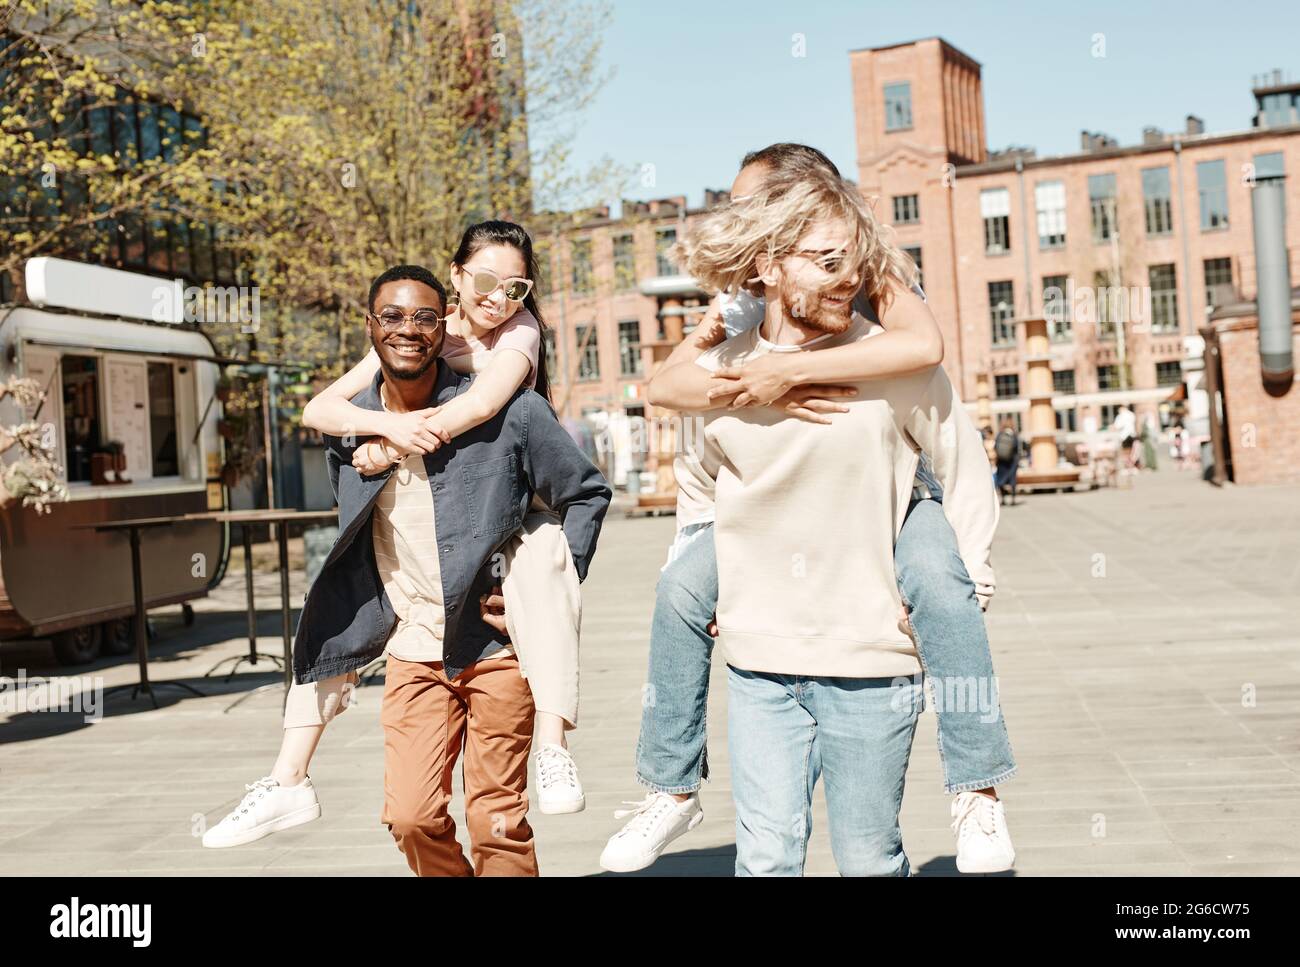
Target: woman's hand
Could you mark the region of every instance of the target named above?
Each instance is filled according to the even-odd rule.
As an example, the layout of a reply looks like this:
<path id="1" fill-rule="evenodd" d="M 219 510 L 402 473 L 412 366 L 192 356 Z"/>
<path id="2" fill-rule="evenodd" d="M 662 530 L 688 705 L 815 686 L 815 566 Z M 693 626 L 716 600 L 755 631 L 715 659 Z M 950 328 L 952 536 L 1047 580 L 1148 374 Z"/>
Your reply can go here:
<path id="1" fill-rule="evenodd" d="M 450 435 L 436 423 L 431 423 L 429 418 L 437 414 L 439 408 L 428 408 L 407 413 L 387 413 L 384 417 L 384 437 L 397 449 L 407 454 L 422 453 L 432 453 L 442 444 L 450 442 Z"/>
<path id="2" fill-rule="evenodd" d="M 482 595 L 479 600 L 481 617 L 484 623 L 488 625 L 502 635 L 508 637 L 508 631 L 505 612 L 505 604 L 501 587 L 495 585 L 489 594 Z"/>
<path id="3" fill-rule="evenodd" d="M 395 452 L 387 441 L 381 438 L 380 440 L 368 442 L 356 448 L 353 455 L 352 465 L 364 476 L 372 476 L 386 470 L 400 459 L 400 455 Z"/>
<path id="4" fill-rule="evenodd" d="M 782 354 L 768 353 L 751 359 L 741 366 L 724 367 L 713 374 L 716 379 L 731 381 L 729 386 L 709 390 L 710 400 L 736 394 L 730 405 L 732 409 L 750 405 L 770 405 L 791 391 L 796 384 L 790 363 Z"/>
<path id="5" fill-rule="evenodd" d="M 854 387 L 823 384 L 810 384 L 797 386 L 775 401 L 771 405 L 785 413 L 813 423 L 830 424 L 831 420 L 826 414 L 840 412 L 848 412 L 848 407 L 833 400 L 857 395 L 857 391 Z"/>

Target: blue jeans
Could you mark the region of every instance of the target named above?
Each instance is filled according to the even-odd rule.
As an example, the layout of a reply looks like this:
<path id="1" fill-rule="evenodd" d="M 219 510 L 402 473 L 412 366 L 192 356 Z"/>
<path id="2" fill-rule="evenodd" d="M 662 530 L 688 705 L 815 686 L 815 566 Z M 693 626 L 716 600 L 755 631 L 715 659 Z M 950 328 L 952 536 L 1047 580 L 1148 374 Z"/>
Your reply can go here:
<path id="1" fill-rule="evenodd" d="M 736 816 L 736 876 L 802 876 L 811 826 L 812 793 L 819 778 L 824 776 L 832 852 L 839 872 L 845 876 L 908 876 L 910 872 L 898 820 L 910 750 L 923 694 L 920 677 L 891 679 L 807 677 L 751 672 L 728 666 L 729 697 L 728 738 Z"/>
<path id="2" fill-rule="evenodd" d="M 895 545 L 895 565 L 902 597 L 908 604 L 922 665 L 936 690 L 932 700 L 938 716 L 938 739 L 947 793 L 991 787 L 1011 778 L 1017 771 L 997 700 L 989 644 L 977 598 L 939 500 L 913 501 Z M 715 613 L 718 589 L 717 563 L 711 524 L 687 526 L 675 545 L 675 556 L 659 576 L 652 626 L 648 683 L 643 692 L 643 713 L 637 749 L 637 779 L 644 787 L 668 793 L 693 792 L 707 776 L 706 705 L 713 641 L 706 630 Z"/>
<path id="3" fill-rule="evenodd" d="M 930 700 L 938 718 L 937 741 L 948 793 L 955 793 L 994 786 L 1015 776 L 1016 768 L 1000 707 L 987 634 L 975 589 L 957 548 L 955 536 L 938 500 L 912 501 L 895 545 L 895 568 L 901 596 L 908 611 L 918 652 L 930 689 Z"/>
<path id="4" fill-rule="evenodd" d="M 706 705 L 714 640 L 706 629 L 714 617 L 718 594 L 718 575 L 712 523 L 686 526 L 673 545 L 674 558 L 661 570 L 652 622 L 648 683 L 642 694 L 643 713 L 637 748 L 637 782 L 666 794 L 694 792 L 708 776 L 706 738 Z"/>

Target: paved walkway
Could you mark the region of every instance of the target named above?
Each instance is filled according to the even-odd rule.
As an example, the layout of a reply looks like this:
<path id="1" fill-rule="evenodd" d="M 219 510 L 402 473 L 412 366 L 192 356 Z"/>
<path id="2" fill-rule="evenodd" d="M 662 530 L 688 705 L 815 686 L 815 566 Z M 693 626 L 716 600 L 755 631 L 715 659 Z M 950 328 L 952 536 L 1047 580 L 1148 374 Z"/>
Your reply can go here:
<path id="1" fill-rule="evenodd" d="M 1002 789 L 1019 854 L 1018 874 L 1300 874 L 1300 509 L 1294 488 L 1212 489 L 1190 472 L 1142 476 L 1135 489 L 1028 498 L 1004 512 L 995 554 L 1000 589 L 988 617 L 1005 712 L 1022 775 Z M 209 692 L 202 700 L 168 693 L 161 709 L 112 697 L 103 721 L 89 726 L 68 713 L 0 714 L 0 850 L 5 874 L 408 875 L 405 864 L 378 818 L 382 797 L 382 746 L 378 715 L 383 683 L 360 690 L 360 705 L 330 727 L 311 771 L 324 803 L 322 820 L 235 850 L 204 851 L 196 838 L 205 821 L 215 821 L 273 761 L 279 738 L 280 692 L 270 688 L 226 712 L 231 702 L 277 676 L 243 670 L 230 685 L 200 676 L 220 658 L 243 651 L 242 575 L 234 572 L 211 598 L 196 603 L 200 619 L 185 630 L 174 607 L 154 614 L 160 634 L 150 668 L 155 679 L 184 677 Z M 654 583 L 675 523 L 671 518 L 627 519 L 612 512 L 585 595 L 582 725 L 571 742 L 587 789 L 588 809 L 577 816 L 533 816 L 542 870 L 551 875 L 594 875 L 603 841 L 618 827 L 611 810 L 640 794 L 631 775 Z M 725 678 L 716 662 L 709 720 L 714 778 L 702 793 L 706 819 L 648 874 L 730 875 L 734 853 L 725 728 Z M 908 778 L 903 824 L 909 856 L 920 874 L 955 873 L 931 711 L 922 716 Z M 2 674 L 59 675 L 43 645 L 0 652 Z M 834 874 L 820 795 L 807 865 L 810 874 Z M 112 685 L 135 678 L 132 664 L 116 659 L 78 670 Z M 267 610 L 260 625 L 262 650 L 278 652 L 277 614 Z M 274 575 L 258 575 L 261 599 L 269 610 L 279 599 Z"/>

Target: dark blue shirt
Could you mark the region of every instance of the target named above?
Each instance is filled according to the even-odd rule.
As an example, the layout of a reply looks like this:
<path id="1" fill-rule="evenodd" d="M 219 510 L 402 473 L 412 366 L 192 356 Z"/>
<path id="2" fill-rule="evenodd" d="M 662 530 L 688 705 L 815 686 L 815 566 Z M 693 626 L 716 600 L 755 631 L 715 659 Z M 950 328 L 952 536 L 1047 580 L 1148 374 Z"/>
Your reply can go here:
<path id="1" fill-rule="evenodd" d="M 612 493 L 605 479 L 564 430 L 549 403 L 531 389 L 520 389 L 496 415 L 423 458 L 433 495 L 445 614 L 443 650 L 445 672 L 452 677 L 508 640 L 482 621 L 477 600 L 499 581 L 500 550 L 521 525 L 534 492 L 559 515 L 580 581 L 585 579 Z M 359 668 L 381 655 L 397 618 L 379 579 L 372 538 L 372 508 L 395 468 L 365 478 L 351 464 L 354 450 L 369 439 L 346 439 L 326 434 L 327 464 L 339 509 L 339 535 L 304 603 L 294 644 L 294 671 L 297 682 L 317 681 Z M 473 380 L 459 375 L 440 360 L 431 405 L 441 405 L 465 391 Z M 362 409 L 381 410 L 381 372 L 369 388 L 351 401 Z"/>

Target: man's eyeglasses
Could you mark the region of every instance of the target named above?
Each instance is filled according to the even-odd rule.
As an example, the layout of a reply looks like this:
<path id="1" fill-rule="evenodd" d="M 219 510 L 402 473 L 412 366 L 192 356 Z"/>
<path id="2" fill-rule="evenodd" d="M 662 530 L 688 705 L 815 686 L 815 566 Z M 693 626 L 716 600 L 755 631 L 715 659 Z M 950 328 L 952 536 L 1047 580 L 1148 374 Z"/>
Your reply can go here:
<path id="1" fill-rule="evenodd" d="M 397 331 L 405 327 L 406 320 L 411 319 L 418 330 L 426 332 L 434 331 L 444 323 L 446 317 L 431 309 L 419 309 L 409 314 L 405 314 L 393 307 L 388 307 L 378 313 L 368 312 L 369 316 L 377 321 L 385 331 Z"/>
<path id="2" fill-rule="evenodd" d="M 840 270 L 846 257 L 846 253 L 842 250 L 799 250 L 790 254 L 806 259 L 828 274 L 835 274 Z"/>
<path id="3" fill-rule="evenodd" d="M 480 296 L 490 296 L 499 288 L 503 287 L 507 300 L 519 302 L 524 300 L 533 286 L 533 280 L 520 277 L 514 277 L 503 279 L 490 270 L 482 269 L 473 272 L 472 279 L 475 292 Z"/>

